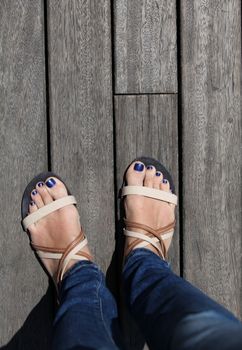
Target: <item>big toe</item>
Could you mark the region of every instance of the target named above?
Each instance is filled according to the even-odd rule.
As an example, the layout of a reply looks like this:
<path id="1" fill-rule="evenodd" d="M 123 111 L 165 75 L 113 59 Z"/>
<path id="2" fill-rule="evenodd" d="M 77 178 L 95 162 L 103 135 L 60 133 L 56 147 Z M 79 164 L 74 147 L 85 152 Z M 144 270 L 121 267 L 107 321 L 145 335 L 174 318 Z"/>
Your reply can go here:
<path id="1" fill-rule="evenodd" d="M 66 187 L 62 181 L 55 177 L 50 177 L 46 179 L 45 183 L 47 187 L 47 190 L 54 200 L 67 196 L 68 194 Z"/>
<path id="2" fill-rule="evenodd" d="M 142 162 L 138 161 L 136 161 L 131 164 L 126 173 L 125 180 L 126 178 L 127 185 L 136 186 L 143 186 L 144 178 L 145 178 L 146 170 L 145 166 Z"/>

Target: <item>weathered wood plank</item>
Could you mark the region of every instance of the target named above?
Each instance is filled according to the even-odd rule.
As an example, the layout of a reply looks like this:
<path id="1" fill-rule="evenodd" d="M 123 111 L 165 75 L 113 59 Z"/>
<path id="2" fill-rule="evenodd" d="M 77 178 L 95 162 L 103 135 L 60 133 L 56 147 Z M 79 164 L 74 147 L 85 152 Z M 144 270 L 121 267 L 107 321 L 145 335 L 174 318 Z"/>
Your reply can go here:
<path id="1" fill-rule="evenodd" d="M 154 157 L 159 160 L 170 170 L 173 175 L 176 188 L 178 192 L 178 141 L 177 118 L 177 95 L 121 96 L 115 96 L 116 143 L 117 152 L 116 156 L 117 170 L 117 188 L 121 188 L 122 182 L 123 172 L 131 161 L 135 158 L 142 155 Z M 179 274 L 179 236 L 178 225 L 169 254 L 174 270 Z"/>
<path id="2" fill-rule="evenodd" d="M 29 247 L 27 235 L 23 233 L 20 224 L 20 207 L 22 194 L 27 183 L 36 173 L 47 170 L 47 159 L 45 97 L 45 74 L 43 12 L 43 3 L 39 0 L 28 0 L 22 1 L 0 1 L 0 142 L 1 175 L 0 180 L 1 200 L 0 209 L 0 281 L 0 302 L 1 306 L 0 323 L 0 345 L 10 342 L 6 348 L 23 349 L 44 349 L 47 343 L 47 335 L 48 312 L 43 313 L 43 304 L 47 299 L 36 305 L 47 289 L 48 280 L 35 258 Z"/>
<path id="3" fill-rule="evenodd" d="M 110 7 L 110 0 L 102 0 L 97 2 L 77 0 L 73 1 L 55 0 L 48 3 L 48 8 L 50 87 L 51 150 L 53 170 L 59 173 L 70 185 L 72 191 L 78 199 L 81 219 L 83 225 L 96 259 L 105 270 L 108 266 L 114 245 L 114 201 L 113 178 L 113 138 L 111 50 Z"/>
<path id="4" fill-rule="evenodd" d="M 210 1 L 192 1 L 181 1 L 182 91 L 183 142 L 183 178 L 184 218 L 184 273 L 187 278 L 239 316 L 241 308 L 241 207 L 241 128 L 240 85 L 241 63 L 241 4 L 240 0 Z"/>
<path id="5" fill-rule="evenodd" d="M 176 35 L 176 0 L 114 0 L 113 4 L 114 14 L 114 32 L 115 94 L 130 93 L 169 93 L 177 92 L 177 58 Z"/>

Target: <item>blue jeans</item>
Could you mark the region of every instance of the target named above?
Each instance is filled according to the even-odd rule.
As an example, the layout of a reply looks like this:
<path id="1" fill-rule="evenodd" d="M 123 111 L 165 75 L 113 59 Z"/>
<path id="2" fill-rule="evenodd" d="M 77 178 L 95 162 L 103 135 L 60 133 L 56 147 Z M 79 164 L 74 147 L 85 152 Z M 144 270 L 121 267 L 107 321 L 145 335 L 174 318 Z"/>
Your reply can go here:
<path id="1" fill-rule="evenodd" d="M 190 350 L 188 349 L 209 350 L 242 349 L 242 324 L 227 310 L 186 281 L 174 274 L 167 263 L 149 250 L 143 248 L 133 250 L 126 260 L 123 271 L 123 284 L 128 308 L 139 326 L 150 349 Z M 60 286 L 60 305 L 54 322 L 53 343 L 53 349 L 57 350 L 92 349 L 123 349 L 121 333 L 119 327 L 117 306 L 114 298 L 106 286 L 104 277 L 98 266 L 88 261 L 80 261 L 67 272 Z"/>

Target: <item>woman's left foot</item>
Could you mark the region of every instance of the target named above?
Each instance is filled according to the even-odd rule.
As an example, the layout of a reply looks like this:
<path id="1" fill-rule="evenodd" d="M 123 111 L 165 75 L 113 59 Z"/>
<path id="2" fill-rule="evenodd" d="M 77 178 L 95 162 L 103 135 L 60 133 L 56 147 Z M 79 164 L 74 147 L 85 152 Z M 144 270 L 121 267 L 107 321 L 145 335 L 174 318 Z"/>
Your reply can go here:
<path id="1" fill-rule="evenodd" d="M 135 194 L 129 195 L 124 198 L 124 204 L 126 219 L 130 222 L 136 222 L 150 227 L 155 230 L 167 226 L 175 221 L 175 205 L 173 204 L 140 195 Z M 169 181 L 163 177 L 163 174 L 157 170 L 153 165 L 149 165 L 146 167 L 141 161 L 136 161 L 131 164 L 126 173 L 126 180 L 127 186 L 142 186 L 171 193 L 170 188 Z M 135 238 L 127 236 L 125 243 L 125 252 L 129 251 L 128 247 L 135 241 Z M 165 247 L 167 252 L 170 246 L 172 238 L 164 240 Z M 132 231 L 144 234 L 148 234 L 145 230 L 138 228 L 132 228 Z M 150 250 L 157 254 L 157 249 L 150 244 L 145 246 L 145 248 Z M 132 249 L 138 248 L 136 246 Z"/>

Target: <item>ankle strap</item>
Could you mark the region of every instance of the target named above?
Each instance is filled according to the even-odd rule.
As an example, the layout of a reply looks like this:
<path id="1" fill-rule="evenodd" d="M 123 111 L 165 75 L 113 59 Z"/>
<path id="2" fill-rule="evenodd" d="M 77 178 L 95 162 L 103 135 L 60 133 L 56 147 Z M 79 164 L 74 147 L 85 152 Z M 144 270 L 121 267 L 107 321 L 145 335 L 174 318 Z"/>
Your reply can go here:
<path id="1" fill-rule="evenodd" d="M 57 283 L 59 283 L 62 279 L 68 264 L 72 260 L 88 260 L 92 261 L 94 259 L 88 253 L 79 251 L 87 244 L 87 240 L 82 230 L 78 237 L 65 248 L 53 248 L 37 245 L 31 243 L 31 247 L 35 250 L 37 254 L 41 258 L 52 258 L 59 259 L 59 262 L 57 272 Z"/>
<path id="2" fill-rule="evenodd" d="M 128 221 L 127 219 L 124 219 L 126 230 L 131 230 L 135 228 L 141 229 L 148 233 L 148 235 L 138 234 L 140 235 L 138 236 L 143 238 L 138 238 L 132 242 L 128 247 L 126 253 L 127 256 L 131 251 L 136 246 L 143 241 L 146 241 L 154 246 L 158 253 L 162 258 L 166 260 L 167 258 L 167 251 L 164 242 L 161 235 L 171 231 L 175 226 L 175 220 L 170 224 L 158 229 L 154 229 L 146 225 L 135 222 Z M 152 237 L 153 237 L 157 238 L 161 246 L 161 250 L 154 241 L 153 243 L 152 241 Z M 128 233 L 125 235 L 129 235 Z"/>

